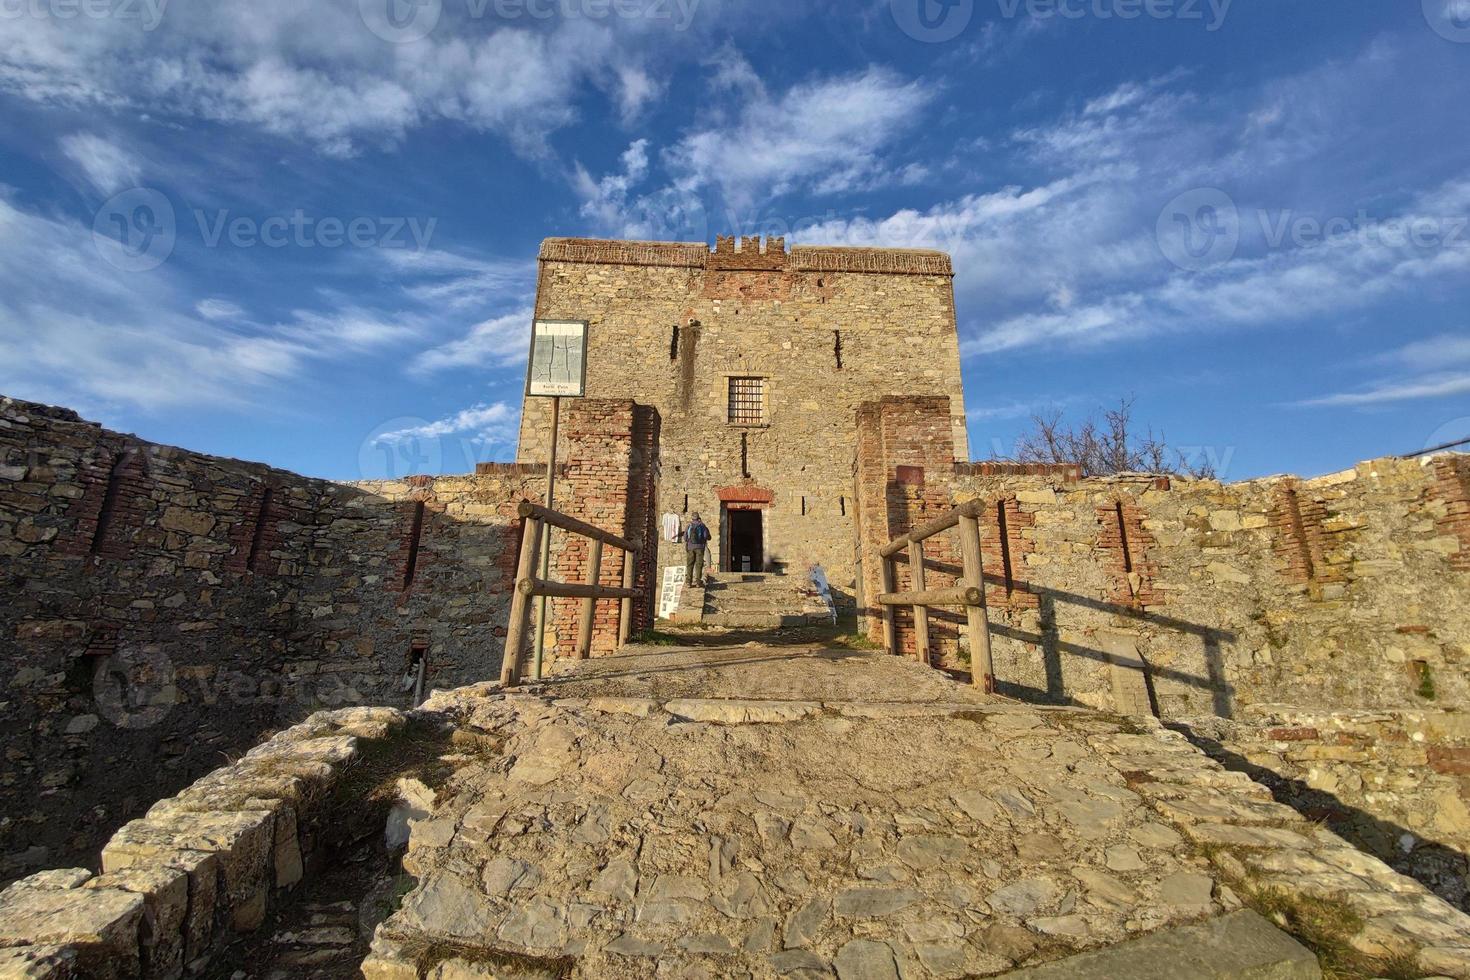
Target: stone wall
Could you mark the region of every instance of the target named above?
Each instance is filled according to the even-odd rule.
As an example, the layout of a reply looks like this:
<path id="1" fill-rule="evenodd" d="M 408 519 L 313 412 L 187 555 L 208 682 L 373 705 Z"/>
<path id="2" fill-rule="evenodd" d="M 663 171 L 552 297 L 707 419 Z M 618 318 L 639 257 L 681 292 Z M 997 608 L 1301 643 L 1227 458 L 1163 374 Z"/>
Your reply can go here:
<path id="1" fill-rule="evenodd" d="M 1315 711 L 1280 705 L 1257 705 L 1243 710 L 1240 720 L 1192 719 L 1175 726 L 1228 768 L 1246 773 L 1271 789 L 1276 799 L 1327 825 L 1339 835 L 1427 885 L 1448 901 L 1470 912 L 1470 715 L 1456 711 Z"/>
<path id="2" fill-rule="evenodd" d="M 320 867 L 328 845 L 350 841 L 344 828 L 369 811 L 371 804 L 342 788 L 366 741 L 389 742 L 406 724 L 405 714 L 390 708 L 355 708 L 317 714 L 252 749 L 241 760 L 211 773 L 178 795 L 153 804 L 145 817 L 129 822 L 102 848 L 100 875 L 83 868 L 42 872 L 0 891 L 0 976 L 48 978 L 171 978 L 202 972 L 216 949 L 237 934 L 260 928 L 270 907 Z M 353 830 L 358 833 L 380 832 L 380 826 Z"/>
<path id="3" fill-rule="evenodd" d="M 1470 692 L 1470 601 L 1464 585 L 1465 456 L 1425 460 L 1378 460 L 1311 481 L 1282 477 L 1229 485 L 1141 475 L 1079 481 L 1068 475 L 1021 475 L 966 464 L 924 479 L 950 483 L 952 504 L 977 499 L 984 501 L 988 596 L 1000 690 L 1026 698 L 1125 709 L 1137 693 L 1164 718 L 1234 714 L 1239 705 L 1286 702 L 1309 707 L 1397 708 L 1462 703 Z M 914 459 L 947 450 L 932 425 L 946 414 L 939 405 L 913 401 L 883 403 L 915 416 L 903 424 L 910 437 L 865 468 L 859 446 L 859 495 L 889 508 L 888 529 L 864 537 L 865 554 L 878 538 L 906 533 L 909 521 L 942 512 L 931 500 L 893 511 L 890 501 L 912 491 Z M 924 418 L 930 422 L 932 450 L 916 445 Z M 880 637 L 877 615 L 869 616 L 871 636 Z"/>
<path id="4" fill-rule="evenodd" d="M 536 314 L 540 318 L 589 320 L 588 394 L 606 399 L 632 396 L 657 409 L 662 419 L 663 467 L 657 485 L 657 512 L 678 514 L 684 524 L 698 511 L 712 528 L 715 569 L 724 553 L 720 504 L 762 510 L 767 562 L 800 575 L 815 562 L 826 567 L 840 601 L 850 599 L 856 581 L 851 463 L 857 405 L 884 394 L 946 394 L 953 412 L 947 424 L 961 457 L 967 450 L 950 262 L 943 254 L 921 251 L 786 247 L 782 240 L 721 239 L 714 253 L 705 245 L 551 239 L 542 248 Z M 765 381 L 765 423 L 738 427 L 727 420 L 730 377 L 759 377 Z M 549 429 L 547 399 L 527 399 L 522 421 L 519 460 L 544 460 Z M 682 544 L 663 542 L 659 565 L 683 565 Z"/>
<path id="5" fill-rule="evenodd" d="M 102 836 L 145 804 L 177 789 L 234 751 L 318 708 L 360 704 L 409 705 L 416 658 L 425 663 L 427 686 L 453 687 L 498 675 L 520 537 L 519 501 L 544 494 L 545 465 L 491 464 L 474 475 L 349 486 L 151 444 L 83 422 L 74 413 L 6 399 L 0 403 L 0 708 L 4 734 L 0 775 L 0 880 L 96 850 Z M 657 417 L 633 404 L 586 401 L 568 412 L 566 509 L 621 533 L 651 540 L 647 502 L 656 465 Z M 574 619 L 568 613 L 553 618 L 551 650 L 570 647 Z M 597 648 L 616 635 L 617 604 L 606 603 Z M 576 558 L 561 559 L 558 566 L 575 577 L 583 574 Z M 640 606 L 635 629 L 649 625 L 648 609 Z"/>

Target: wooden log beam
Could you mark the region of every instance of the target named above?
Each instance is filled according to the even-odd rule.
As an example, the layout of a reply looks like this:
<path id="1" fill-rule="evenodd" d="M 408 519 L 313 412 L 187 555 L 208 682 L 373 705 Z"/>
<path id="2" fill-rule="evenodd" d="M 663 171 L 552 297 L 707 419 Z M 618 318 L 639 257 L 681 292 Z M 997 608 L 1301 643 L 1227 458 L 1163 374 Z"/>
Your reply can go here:
<path id="1" fill-rule="evenodd" d="M 641 597 L 640 590 L 606 586 L 595 586 L 577 583 L 564 583 L 545 581 L 532 577 L 520 579 L 516 590 L 529 596 L 545 596 L 553 598 L 570 598 L 602 600 L 613 599 L 636 599 Z"/>
<path id="2" fill-rule="evenodd" d="M 520 684 L 520 664 L 531 621 L 532 606 L 531 595 L 517 588 L 513 594 L 501 671 L 501 684 L 507 688 Z M 527 517 L 523 522 L 523 532 L 517 578 L 519 582 L 531 581 L 535 570 L 535 565 L 539 557 L 542 528 L 541 521 Z"/>
<path id="3" fill-rule="evenodd" d="M 886 593 L 877 597 L 877 602 L 884 607 L 912 605 L 927 607 L 964 606 L 974 607 L 983 605 L 983 591 L 976 586 L 962 585 L 950 588 L 927 590 L 919 592 Z"/>
<path id="4" fill-rule="evenodd" d="M 928 609 L 922 605 L 914 605 L 912 609 L 916 638 L 916 658 L 926 666 L 932 666 Z M 914 593 L 922 593 L 926 591 L 925 572 L 924 544 L 921 539 L 909 543 L 909 555 L 911 579 Z"/>
<path id="5" fill-rule="evenodd" d="M 638 552 L 638 544 L 628 541 L 609 532 L 530 501 L 522 501 L 518 508 L 518 512 L 523 519 L 533 517 L 550 525 L 569 532 L 581 535 L 595 541 L 601 541 L 606 545 L 626 551 Z"/>
<path id="6" fill-rule="evenodd" d="M 887 558 L 898 556 L 907 550 L 912 543 L 920 542 L 956 527 L 963 516 L 979 517 L 980 502 L 972 501 L 955 508 L 939 517 L 912 529 L 907 535 L 894 540 L 879 550 L 880 557 Z"/>
<path id="7" fill-rule="evenodd" d="M 633 599 L 630 595 L 622 599 L 620 611 L 619 634 L 619 648 L 626 646 L 630 641 L 633 622 Z M 634 552 L 625 550 L 624 555 L 622 582 L 622 587 L 630 592 L 636 592 L 636 557 Z"/>
<path id="8" fill-rule="evenodd" d="M 583 600 L 576 651 L 576 660 L 589 660 L 597 599 L 590 596 Z M 599 586 L 602 562 L 603 542 L 593 538 L 587 569 L 586 584 L 594 587 Z"/>
<path id="9" fill-rule="evenodd" d="M 960 533 L 965 579 L 978 585 L 979 602 L 967 605 L 968 630 L 970 643 L 972 684 L 988 694 L 995 693 L 995 682 L 988 612 L 984 602 L 984 589 L 983 556 L 978 518 L 966 515 L 960 521 Z"/>
<path id="10" fill-rule="evenodd" d="M 893 607 L 884 605 L 882 610 L 884 645 L 887 654 L 894 655 L 898 654 L 895 612 Z M 880 558 L 882 579 L 882 589 L 885 594 L 892 593 L 896 588 L 896 567 L 894 561 L 888 558 Z"/>

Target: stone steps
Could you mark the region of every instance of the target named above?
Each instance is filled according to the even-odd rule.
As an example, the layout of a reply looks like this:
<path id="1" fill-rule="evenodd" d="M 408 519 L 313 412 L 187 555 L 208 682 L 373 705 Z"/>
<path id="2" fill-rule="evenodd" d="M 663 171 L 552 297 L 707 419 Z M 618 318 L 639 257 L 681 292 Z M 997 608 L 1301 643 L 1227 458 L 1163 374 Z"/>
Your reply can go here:
<path id="1" fill-rule="evenodd" d="M 830 614 L 821 600 L 806 593 L 810 583 L 805 577 L 778 575 L 741 575 L 728 573 L 716 578 L 704 592 L 704 604 L 701 622 L 705 625 L 740 629 L 781 629 L 829 621 Z"/>

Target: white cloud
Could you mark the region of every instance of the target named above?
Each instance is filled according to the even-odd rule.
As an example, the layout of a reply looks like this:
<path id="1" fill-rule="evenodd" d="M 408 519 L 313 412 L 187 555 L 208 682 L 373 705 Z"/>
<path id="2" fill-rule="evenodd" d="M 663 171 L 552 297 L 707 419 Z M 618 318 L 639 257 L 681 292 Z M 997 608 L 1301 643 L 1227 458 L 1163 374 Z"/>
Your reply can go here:
<path id="1" fill-rule="evenodd" d="M 1399 373 L 1381 377 L 1355 391 L 1342 392 L 1297 403 L 1307 407 L 1363 406 L 1436 398 L 1470 393 L 1470 335 L 1444 335 L 1409 344 L 1376 360 L 1400 368 Z"/>
<path id="2" fill-rule="evenodd" d="M 730 123 L 689 133 L 668 151 L 668 164 L 680 184 L 689 188 L 718 187 L 729 205 L 739 207 L 799 190 L 835 194 L 886 176 L 894 169 L 879 156 L 905 131 L 913 128 L 937 92 L 930 84 L 904 78 L 886 67 L 873 67 L 858 73 L 810 80 L 792 87 L 777 99 L 745 80 L 743 101 Z M 720 69 L 726 78 L 741 79 L 727 64 Z"/>
<path id="3" fill-rule="evenodd" d="M 460 436 L 495 444 L 505 444 L 515 440 L 518 420 L 518 411 L 504 402 L 478 404 L 431 423 L 386 433 L 379 437 L 379 441 L 391 443 L 406 442 L 423 439 L 437 439 L 449 436 Z"/>
<path id="4" fill-rule="evenodd" d="M 24 211 L 0 196 L 0 391 L 102 411 L 121 404 L 157 411 L 187 406 L 246 406 L 279 382 L 302 377 L 316 364 L 338 361 L 410 342 L 426 328 L 420 316 L 383 316 L 327 295 L 330 312 L 301 309 L 278 323 L 250 323 L 236 303 L 218 298 L 195 300 L 168 265 L 144 274 L 128 273 L 108 264 L 96 250 L 89 227 Z"/>
<path id="5" fill-rule="evenodd" d="M 60 145 L 64 154 L 80 168 L 88 181 L 104 195 L 111 195 L 126 188 L 139 185 L 143 164 L 130 152 L 118 144 L 92 133 L 75 133 L 62 138 Z"/>
<path id="6" fill-rule="evenodd" d="M 195 307 L 196 312 L 205 319 L 212 321 L 242 319 L 245 315 L 245 310 L 237 304 L 228 300 L 216 298 L 210 298 L 199 301 Z"/>
<path id="7" fill-rule="evenodd" d="M 510 367 L 524 362 L 528 353 L 533 312 L 529 306 L 506 315 L 486 320 L 474 326 L 466 336 L 418 354 L 409 367 L 416 374 L 428 374 L 454 369 Z"/>
<path id="8" fill-rule="evenodd" d="M 704 114 L 712 119 L 684 135 L 659 155 L 669 179 L 639 194 L 651 171 L 648 139 L 637 140 L 624 152 L 619 170 L 596 178 L 579 163 L 572 174 L 572 186 L 583 202 L 581 212 L 607 233 L 634 238 L 709 240 L 710 228 L 702 200 L 706 192 L 718 192 L 732 215 L 790 193 L 833 195 L 920 183 L 930 171 L 918 161 L 896 162 L 888 158 L 902 134 L 916 126 L 938 91 L 921 81 L 906 79 L 888 68 L 874 67 L 855 73 L 809 79 L 774 97 L 744 57 L 727 44 L 710 59 L 710 87 L 716 98 Z"/>
<path id="9" fill-rule="evenodd" d="M 416 43 L 389 44 L 365 27 L 356 1 L 257 0 L 249 5 L 169 3 L 160 29 L 149 31 L 136 18 L 7 17 L 0 38 L 0 89 L 47 106 L 94 106 L 252 126 L 265 132 L 310 143 L 329 155 L 346 156 L 372 145 L 397 143 L 423 124 L 445 120 L 500 134 L 528 156 L 547 153 L 546 137 L 576 119 L 576 102 L 585 90 L 601 91 L 631 120 L 663 92 L 661 65 L 699 50 L 699 32 L 717 23 L 720 3 L 708 0 L 689 32 L 673 35 L 686 44 L 673 44 L 664 25 L 621 18 L 468 18 L 448 5 L 436 32 Z"/>

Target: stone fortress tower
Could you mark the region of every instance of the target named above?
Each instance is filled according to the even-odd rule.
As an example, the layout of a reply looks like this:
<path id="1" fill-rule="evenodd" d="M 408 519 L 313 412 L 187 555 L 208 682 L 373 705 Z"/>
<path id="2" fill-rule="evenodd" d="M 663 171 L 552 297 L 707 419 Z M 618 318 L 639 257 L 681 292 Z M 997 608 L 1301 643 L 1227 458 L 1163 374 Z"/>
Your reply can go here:
<path id="1" fill-rule="evenodd" d="M 720 237 L 713 253 L 706 244 L 548 239 L 541 248 L 535 317 L 589 322 L 587 397 L 632 399 L 655 408 L 662 418 L 655 513 L 677 515 L 682 527 L 698 512 L 711 527 L 714 572 L 785 571 L 799 576 L 816 563 L 824 567 L 839 593 L 851 593 L 857 571 L 853 465 L 857 407 L 887 395 L 932 395 L 949 397 L 956 458 L 969 459 L 950 258 L 935 251 L 797 246 L 788 250 L 784 240 Z M 524 464 L 546 460 L 550 400 L 528 397 L 522 419 L 518 460 Z M 659 566 L 682 563 L 681 544 L 662 540 Z"/>

